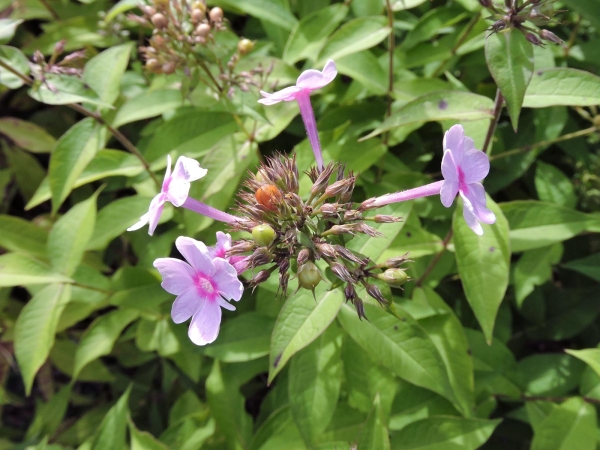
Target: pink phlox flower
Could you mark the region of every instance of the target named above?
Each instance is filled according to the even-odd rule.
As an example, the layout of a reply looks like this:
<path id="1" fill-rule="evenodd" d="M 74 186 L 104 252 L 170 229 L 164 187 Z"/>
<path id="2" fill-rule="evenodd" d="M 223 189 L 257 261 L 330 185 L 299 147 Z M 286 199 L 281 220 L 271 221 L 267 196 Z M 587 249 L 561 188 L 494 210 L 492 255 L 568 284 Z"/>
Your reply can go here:
<path id="1" fill-rule="evenodd" d="M 231 257 L 227 257 L 226 253 L 230 249 L 232 244 L 232 240 L 230 235 L 219 231 L 216 234 L 217 239 L 217 243 L 213 246 L 207 247 L 209 254 L 211 258 L 221 258 L 229 261 Z"/>
<path id="2" fill-rule="evenodd" d="M 153 198 L 150 204 L 149 211 L 141 217 L 139 221 L 126 230 L 133 231 L 142 228 L 145 224 L 149 223 L 149 235 L 153 234 L 156 228 L 164 207 L 164 204 L 167 200 L 177 207 L 182 206 L 188 197 L 191 182 L 206 176 L 207 170 L 200 167 L 199 162 L 181 155 L 175 165 L 173 172 L 171 174 L 171 159 L 170 155 L 166 157 L 168 162 L 167 168 L 160 193 Z"/>
<path id="3" fill-rule="evenodd" d="M 214 341 L 218 336 L 222 314 L 221 309 L 236 310 L 228 300 L 240 301 L 243 291 L 243 285 L 239 280 L 235 269 L 229 262 L 222 258 L 211 258 L 209 250 L 204 243 L 188 237 L 179 237 L 176 241 L 176 246 L 187 262 L 172 258 L 160 258 L 154 261 L 154 265 L 160 273 L 163 279 L 161 286 L 168 292 L 177 296 L 172 306 L 171 316 L 174 322 L 178 324 L 192 318 L 188 332 L 189 337 L 195 345 L 205 345 Z"/>
<path id="4" fill-rule="evenodd" d="M 446 207 L 450 207 L 458 193 L 463 200 L 463 215 L 469 227 L 478 235 L 483 235 L 483 230 L 480 223 L 493 224 L 496 220 L 494 213 L 486 208 L 486 197 L 484 188 L 481 182 L 487 175 L 490 169 L 490 165 L 488 157 L 485 153 L 475 148 L 473 140 L 465 136 L 463 126 L 455 125 L 448 130 L 445 134 L 443 143 L 444 147 L 444 153 L 442 161 L 442 172 L 444 179 L 440 192 L 441 203 Z"/>
<path id="5" fill-rule="evenodd" d="M 309 93 L 325 86 L 333 81 L 337 74 L 336 66 L 334 60 L 328 60 L 322 72 L 312 69 L 304 71 L 298 78 L 295 85 L 270 94 L 264 91 L 259 91 L 264 98 L 259 100 L 259 102 L 266 105 L 270 105 L 278 103 L 282 101 L 292 101 L 297 99 L 298 94 L 302 92 Z"/>

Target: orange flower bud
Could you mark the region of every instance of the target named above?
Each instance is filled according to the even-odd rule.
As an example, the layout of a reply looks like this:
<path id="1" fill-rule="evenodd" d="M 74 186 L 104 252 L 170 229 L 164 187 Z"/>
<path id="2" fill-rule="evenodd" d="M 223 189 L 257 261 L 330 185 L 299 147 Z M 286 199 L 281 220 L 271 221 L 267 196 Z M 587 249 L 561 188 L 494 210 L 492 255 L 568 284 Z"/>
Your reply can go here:
<path id="1" fill-rule="evenodd" d="M 276 203 L 282 199 L 282 193 L 275 185 L 267 184 L 262 186 L 256 191 L 255 196 L 257 202 L 266 208 L 275 212 L 276 208 Z"/>

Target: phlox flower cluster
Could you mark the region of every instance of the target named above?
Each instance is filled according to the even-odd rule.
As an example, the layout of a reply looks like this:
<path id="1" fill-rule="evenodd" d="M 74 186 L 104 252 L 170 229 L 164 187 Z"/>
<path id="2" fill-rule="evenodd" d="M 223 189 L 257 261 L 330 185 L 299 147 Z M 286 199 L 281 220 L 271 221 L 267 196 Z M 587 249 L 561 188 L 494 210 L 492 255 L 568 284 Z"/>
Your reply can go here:
<path id="1" fill-rule="evenodd" d="M 207 172 L 198 162 L 180 155 L 172 172 L 170 155 L 161 191 L 152 200 L 148 211 L 129 230 L 136 230 L 148 223 L 150 236 L 156 230 L 165 202 L 188 209 L 228 225 L 230 229 L 252 233 L 252 239 L 243 239 L 233 242 L 229 234 L 217 231 L 215 246 L 209 246 L 190 237 L 179 237 L 174 245 L 186 261 L 173 258 L 159 258 L 154 263 L 162 278 L 162 288 L 176 296 L 171 313 L 174 323 L 181 323 L 191 319 L 188 336 L 197 345 L 209 344 L 217 338 L 222 316 L 221 309 L 236 310 L 231 301 L 240 301 L 245 287 L 239 276 L 252 269 L 247 285 L 253 288 L 265 281 L 278 269 L 280 294 L 286 297 L 291 261 L 296 261 L 299 288 L 314 290 L 323 277 L 315 262 L 323 261 L 342 285 L 346 300 L 354 304 L 360 318 L 365 316 L 358 290 L 364 288 L 365 293 L 385 305 L 387 301 L 373 280 L 383 281 L 394 287 L 399 287 L 408 279 L 400 265 L 408 261 L 404 256 L 390 259 L 383 264 L 377 264 L 345 247 L 343 234 L 366 234 L 380 237 L 379 231 L 364 222 L 393 222 L 401 219 L 384 215 L 366 216 L 369 211 L 390 204 L 439 194 L 444 207 L 450 207 L 458 195 L 462 199 L 464 220 L 476 234 L 483 235 L 482 224 L 493 224 L 496 216 L 486 206 L 486 195 L 482 183 L 490 168 L 488 156 L 476 148 L 472 139 L 466 136 L 462 125 L 455 125 L 446 132 L 443 141 L 442 180 L 419 187 L 369 199 L 355 206 L 351 199 L 355 181 L 353 173 L 345 173 L 343 165 L 335 162 L 324 165 L 314 114 L 310 101 L 310 93 L 332 82 L 337 74 L 335 63 L 330 59 L 322 71 L 308 70 L 300 75 L 295 85 L 271 94 L 261 91 L 263 98 L 258 101 L 268 106 L 283 101 L 297 101 L 316 160 L 316 167 L 307 172 L 313 183 L 309 199 L 304 201 L 298 194 L 298 172 L 294 158 L 282 156 L 272 158 L 248 179 L 239 195 L 238 215 L 231 215 L 189 197 L 190 183 L 204 177 Z"/>

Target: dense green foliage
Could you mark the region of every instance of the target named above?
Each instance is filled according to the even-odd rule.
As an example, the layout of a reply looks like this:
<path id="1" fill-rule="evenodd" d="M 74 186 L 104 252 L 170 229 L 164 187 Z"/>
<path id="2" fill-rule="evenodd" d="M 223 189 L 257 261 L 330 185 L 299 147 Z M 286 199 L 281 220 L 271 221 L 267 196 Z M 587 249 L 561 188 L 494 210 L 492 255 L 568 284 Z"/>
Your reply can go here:
<path id="1" fill-rule="evenodd" d="M 514 1 L 514 17 L 505 15 L 512 1 L 444 0 L 217 0 L 204 3 L 170 0 L 175 13 L 156 17 L 167 0 L 142 5 L 136 0 L 0 0 L 0 409 L 0 449 L 300 449 L 597 449 L 600 443 L 600 145 L 600 0 L 525 1 Z M 328 59 L 336 60 L 338 77 L 312 97 L 325 161 L 340 161 L 357 174 L 354 202 L 439 180 L 443 132 L 458 123 L 490 157 L 491 171 L 485 182 L 489 207 L 498 219 L 477 237 L 463 220 L 461 202 L 447 210 L 436 196 L 387 206 L 382 211 L 404 217 L 402 222 L 373 224 L 385 237 L 359 236 L 347 246 L 377 262 L 409 252 L 405 289 L 383 289 L 390 305 L 383 307 L 365 296 L 363 321 L 335 284 L 320 283 L 313 294 L 291 279 L 288 299 L 280 299 L 276 275 L 253 290 L 247 288 L 235 312 L 224 311 L 220 334 L 214 343 L 200 348 L 189 341 L 186 324 L 175 325 L 169 316 L 174 296 L 162 290 L 154 259 L 178 255 L 173 245 L 177 236 L 190 236 L 212 245 L 226 225 L 167 204 L 154 237 L 143 231 L 125 232 L 148 208 L 149 201 L 159 190 L 167 155 L 195 158 L 209 174 L 192 184 L 191 197 L 233 214 L 239 185 L 269 154 L 294 152 L 301 173 L 316 163 L 295 101 L 261 106 L 259 89 L 271 92 L 293 84 L 303 69 L 322 68 Z M 301 175 L 300 192 L 308 192 L 311 180 Z"/>

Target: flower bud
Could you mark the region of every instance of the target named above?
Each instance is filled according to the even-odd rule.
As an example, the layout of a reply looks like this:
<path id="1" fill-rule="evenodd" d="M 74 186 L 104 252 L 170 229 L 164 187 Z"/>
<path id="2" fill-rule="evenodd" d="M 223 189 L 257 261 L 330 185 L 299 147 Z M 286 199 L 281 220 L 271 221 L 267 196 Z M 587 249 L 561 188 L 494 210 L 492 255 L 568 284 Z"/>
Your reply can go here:
<path id="1" fill-rule="evenodd" d="M 301 266 L 307 263 L 310 259 L 310 250 L 306 249 L 302 249 L 299 253 L 297 258 L 297 262 L 298 266 Z"/>
<path id="2" fill-rule="evenodd" d="M 389 215 L 381 215 L 377 214 L 374 218 L 375 223 L 391 223 L 400 222 L 402 219 L 399 217 L 397 217 Z"/>
<path id="3" fill-rule="evenodd" d="M 397 268 L 404 263 L 408 261 L 411 261 L 406 257 L 408 256 L 408 252 L 404 254 L 404 255 L 387 259 L 385 263 L 384 264 L 385 267 L 390 268 Z"/>
<path id="4" fill-rule="evenodd" d="M 330 265 L 331 271 L 339 278 L 344 281 L 349 283 L 353 283 L 355 281 L 352 275 L 345 266 L 339 263 L 335 262 Z"/>
<path id="5" fill-rule="evenodd" d="M 211 29 L 210 25 L 203 23 L 199 25 L 198 25 L 195 30 L 196 34 L 197 35 L 204 38 L 208 36 L 210 34 L 211 30 Z"/>
<path id="6" fill-rule="evenodd" d="M 362 216 L 361 212 L 353 210 L 346 210 L 344 214 L 344 221 L 352 221 L 359 220 L 363 217 Z"/>
<path id="7" fill-rule="evenodd" d="M 321 213 L 322 213 L 324 217 L 333 218 L 337 218 L 338 204 L 326 203 L 321 206 Z"/>
<path id="8" fill-rule="evenodd" d="M 253 50 L 254 46 L 254 42 L 248 39 L 243 39 L 238 42 L 237 47 L 239 53 L 243 55 L 250 53 Z"/>
<path id="9" fill-rule="evenodd" d="M 261 270 L 249 281 L 250 285 L 255 287 L 259 284 L 264 282 L 268 280 L 271 274 L 271 271 L 267 270 Z"/>
<path id="10" fill-rule="evenodd" d="M 255 250 L 253 254 L 249 258 L 251 267 L 257 267 L 262 265 L 267 264 L 272 260 L 271 256 L 267 250 L 263 247 L 262 247 Z"/>
<path id="11" fill-rule="evenodd" d="M 332 184 L 328 186 L 325 190 L 325 195 L 328 197 L 333 197 L 341 194 L 346 192 L 348 185 L 353 181 L 350 179 L 343 179 Z"/>
<path id="12" fill-rule="evenodd" d="M 143 12 L 145 14 L 149 17 L 152 17 L 157 12 L 155 8 L 150 6 L 141 6 L 140 8 Z"/>
<path id="13" fill-rule="evenodd" d="M 298 272 L 298 281 L 300 286 L 306 289 L 313 290 L 318 285 L 322 278 L 321 274 L 319 270 L 315 264 L 309 261 L 299 267 Z"/>
<path id="14" fill-rule="evenodd" d="M 160 71 L 162 66 L 161 65 L 156 59 L 152 58 L 146 61 L 145 66 L 147 70 L 151 72 L 156 73 Z"/>
<path id="15" fill-rule="evenodd" d="M 318 243 L 320 244 L 316 244 L 316 247 L 319 252 L 324 256 L 329 258 L 333 258 L 337 257 L 337 253 L 334 246 L 330 244 L 326 243 Z"/>
<path id="16" fill-rule="evenodd" d="M 241 240 L 233 243 L 231 247 L 227 252 L 227 256 L 239 255 L 254 250 L 256 244 L 252 241 L 248 240 Z"/>
<path id="17" fill-rule="evenodd" d="M 171 74 L 175 72 L 176 68 L 176 64 L 174 62 L 170 61 L 163 64 L 162 69 L 163 73 L 167 74 Z"/>
<path id="18" fill-rule="evenodd" d="M 170 0 L 154 0 L 154 2 L 153 2 L 155 7 L 160 9 L 164 9 L 168 8 L 170 4 Z"/>
<path id="19" fill-rule="evenodd" d="M 372 284 L 367 284 L 366 287 L 367 292 L 370 296 L 376 300 L 382 305 L 386 305 L 389 303 L 388 301 L 383 295 L 381 291 L 376 285 Z"/>
<path id="20" fill-rule="evenodd" d="M 266 246 L 270 245 L 273 241 L 275 237 L 275 231 L 270 225 L 266 224 L 262 224 L 257 226 L 252 229 L 252 236 L 256 244 L 260 246 Z"/>
<path id="21" fill-rule="evenodd" d="M 158 29 L 162 29 L 164 28 L 168 25 L 168 21 L 166 17 L 162 14 L 160 13 L 156 13 L 151 17 L 151 21 L 154 26 Z"/>
<path id="22" fill-rule="evenodd" d="M 204 2 L 200 1 L 197 1 L 192 4 L 192 9 L 198 9 L 202 11 L 202 12 L 206 12 L 206 6 Z"/>
<path id="23" fill-rule="evenodd" d="M 355 254 L 350 250 L 343 246 L 337 245 L 335 247 L 337 252 L 345 259 L 352 262 L 356 263 L 360 265 L 366 265 L 370 262 L 368 258 L 360 257 Z"/>
<path id="24" fill-rule="evenodd" d="M 564 46 L 564 41 L 557 36 L 553 33 L 547 30 L 543 29 L 539 32 L 539 36 L 543 39 L 554 43 L 560 45 Z"/>
<path id="25" fill-rule="evenodd" d="M 311 195 L 317 195 L 323 193 L 327 186 L 331 175 L 334 169 L 334 165 L 331 164 L 324 168 L 324 169 L 317 177 L 312 186 L 311 191 Z"/>
<path id="26" fill-rule="evenodd" d="M 527 40 L 533 44 L 533 45 L 542 46 L 544 45 L 542 41 L 540 40 L 536 34 L 529 32 L 525 34 L 525 36 Z"/>
<path id="27" fill-rule="evenodd" d="M 212 22 L 218 22 L 222 21 L 224 14 L 223 15 L 223 10 L 219 7 L 215 7 L 211 9 L 209 13 L 209 17 Z"/>
<path id="28" fill-rule="evenodd" d="M 354 303 L 354 301 L 357 297 L 356 291 L 353 285 L 354 284 L 349 283 L 345 285 L 344 294 L 347 301 Z"/>
<path id="29" fill-rule="evenodd" d="M 273 211 L 278 210 L 276 205 L 282 198 L 281 191 L 274 185 L 268 184 L 263 186 L 262 186 L 256 191 L 255 196 L 257 202 L 266 208 Z"/>
<path id="30" fill-rule="evenodd" d="M 404 270 L 396 268 L 388 269 L 383 273 L 377 275 L 377 278 L 383 281 L 387 284 L 394 287 L 400 287 L 405 284 L 408 279 L 408 276 Z"/>
<path id="31" fill-rule="evenodd" d="M 194 24 L 201 22 L 205 17 L 205 14 L 203 10 L 195 8 L 191 12 L 191 19 Z"/>
<path id="32" fill-rule="evenodd" d="M 164 47 L 165 45 L 165 40 L 163 36 L 159 35 L 156 35 L 151 38 L 151 45 L 156 49 L 160 49 Z"/>
<path id="33" fill-rule="evenodd" d="M 66 40 L 65 41 L 64 39 L 59 41 L 55 44 L 53 53 L 58 56 L 59 55 L 63 53 L 65 48 Z"/>

